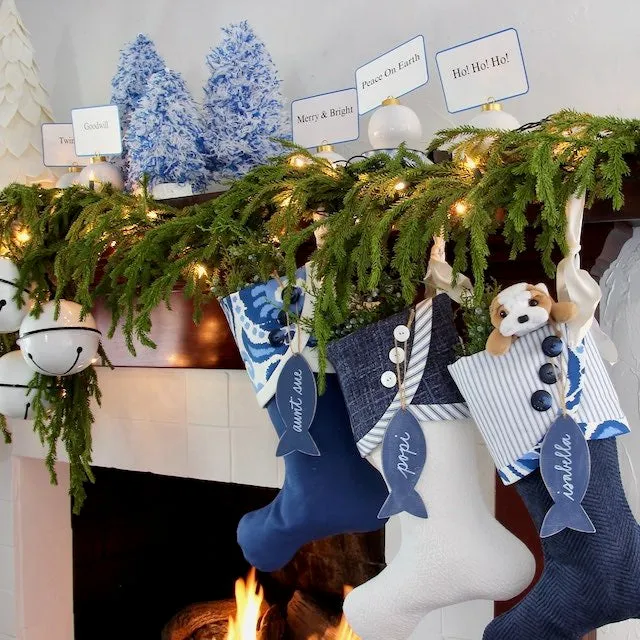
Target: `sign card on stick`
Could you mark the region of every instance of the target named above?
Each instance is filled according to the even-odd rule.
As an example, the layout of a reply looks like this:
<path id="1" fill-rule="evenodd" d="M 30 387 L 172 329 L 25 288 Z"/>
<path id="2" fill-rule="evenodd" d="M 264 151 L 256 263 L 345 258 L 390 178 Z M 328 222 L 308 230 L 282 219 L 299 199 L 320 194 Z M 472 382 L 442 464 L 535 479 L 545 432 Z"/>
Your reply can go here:
<path id="1" fill-rule="evenodd" d="M 122 154 L 122 146 L 119 114 L 117 105 L 108 105 L 103 106 L 75 109 L 71 111 L 76 152 L 78 156 L 117 155 Z"/>
<path id="2" fill-rule="evenodd" d="M 436 61 L 444 93 L 448 111 L 453 113 L 484 105 L 490 98 L 497 101 L 527 93 L 529 86 L 518 34 L 514 28 L 504 30 L 436 53 Z"/>
<path id="3" fill-rule="evenodd" d="M 75 149 L 73 127 L 71 123 L 44 123 L 42 127 L 43 164 L 48 167 L 68 167 L 76 165 L 83 166 L 88 163 L 88 159 L 77 155 Z"/>
<path id="4" fill-rule="evenodd" d="M 308 148 L 328 144 L 340 143 L 355 140 L 359 137 L 359 126 L 357 93 L 355 87 L 305 98 L 292 101 L 291 114 L 293 136 L 293 141 L 300 146 Z"/>
<path id="5" fill-rule="evenodd" d="M 356 86 L 358 94 L 359 113 L 362 115 L 381 105 L 384 99 L 391 96 L 397 98 L 410 92 L 428 82 L 428 72 L 424 37 L 419 35 L 375 59 L 356 70 Z"/>

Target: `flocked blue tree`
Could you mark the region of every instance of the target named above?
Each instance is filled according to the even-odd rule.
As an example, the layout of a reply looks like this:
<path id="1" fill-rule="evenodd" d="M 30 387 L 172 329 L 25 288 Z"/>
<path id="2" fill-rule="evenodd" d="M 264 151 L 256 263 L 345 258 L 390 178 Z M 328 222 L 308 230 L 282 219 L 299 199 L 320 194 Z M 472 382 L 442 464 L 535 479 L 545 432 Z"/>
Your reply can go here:
<path id="1" fill-rule="evenodd" d="M 111 102 L 118 105 L 124 133 L 133 112 L 144 93 L 149 79 L 151 75 L 165 68 L 165 63 L 157 52 L 153 41 L 143 34 L 139 34 L 135 40 L 125 45 L 121 51 L 116 73 L 112 80 L 112 93 Z"/>
<path id="2" fill-rule="evenodd" d="M 150 77 L 144 94 L 131 117 L 124 141 L 128 150 L 129 178 L 131 188 L 140 181 L 144 175 L 148 175 L 150 187 L 162 183 L 190 183 L 195 191 L 203 191 L 210 176 L 206 166 L 203 142 L 203 124 L 201 115 L 180 74 L 165 68 Z"/>
<path id="3" fill-rule="evenodd" d="M 120 165 L 126 180 L 127 188 L 131 188 L 131 180 L 129 176 L 129 170 L 128 151 L 124 137 L 127 131 L 132 114 L 145 91 L 149 79 L 151 75 L 165 68 L 165 63 L 159 55 L 152 40 L 143 34 L 139 34 L 135 40 L 126 44 L 121 51 L 117 69 L 112 81 L 112 92 L 111 103 L 118 105 L 119 109 L 123 139 L 122 161 L 116 164 Z"/>
<path id="4" fill-rule="evenodd" d="M 204 91 L 205 141 L 209 164 L 216 180 L 243 175 L 254 166 L 264 162 L 268 157 L 280 154 L 283 148 L 269 139 L 289 137 L 288 124 L 284 112 L 277 70 L 265 45 L 256 35 L 247 22 L 243 21 L 223 28 L 224 40 L 208 54 L 207 59 L 210 75 Z"/>

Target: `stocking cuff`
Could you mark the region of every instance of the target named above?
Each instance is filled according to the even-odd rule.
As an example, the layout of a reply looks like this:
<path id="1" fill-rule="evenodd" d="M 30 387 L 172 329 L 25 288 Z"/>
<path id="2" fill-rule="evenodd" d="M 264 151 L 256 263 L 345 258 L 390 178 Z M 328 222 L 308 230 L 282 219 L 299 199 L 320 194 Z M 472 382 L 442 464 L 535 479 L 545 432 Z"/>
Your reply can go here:
<path id="1" fill-rule="evenodd" d="M 470 415 L 447 369 L 447 365 L 452 362 L 458 338 L 453 323 L 449 297 L 443 294 L 416 305 L 413 323 L 409 323 L 410 309 L 394 315 L 329 344 L 328 355 L 338 375 L 350 416 L 354 437 L 361 455 L 366 456 L 381 443 L 388 425 L 400 406 L 396 367 L 394 330 L 411 324 L 408 339 L 397 342 L 402 356 L 407 358 L 404 391 L 404 398 L 410 409 L 419 420 L 443 420 L 464 418 Z M 399 370 L 404 373 L 404 362 Z"/>
<path id="2" fill-rule="evenodd" d="M 283 315 L 283 288 L 288 284 L 284 278 L 279 280 L 274 279 L 247 287 L 221 299 L 220 303 L 240 352 L 260 405 L 264 407 L 275 394 L 279 374 L 290 357 L 300 349 L 314 371 L 318 371 L 317 350 L 311 346 L 311 336 L 305 329 L 302 322 L 296 322 Z M 296 272 L 296 294 L 291 306 L 291 315 L 309 319 L 313 314 L 314 297 L 310 292 L 312 287 L 311 268 L 309 264 Z M 333 369 L 328 367 L 326 372 L 333 373 Z"/>
<path id="3" fill-rule="evenodd" d="M 503 482 L 508 485 L 519 480 L 538 468 L 541 442 L 561 408 L 559 404 L 559 386 L 546 384 L 541 380 L 540 368 L 549 361 L 541 349 L 542 340 L 553 334 L 550 327 L 546 326 L 515 341 L 506 355 L 495 357 L 484 351 L 458 360 L 449 369 L 482 433 Z M 582 429 L 587 439 L 599 439 L 613 437 L 629 432 L 628 422 L 620 406 L 618 397 L 591 335 L 587 334 L 583 341 L 574 348 L 568 348 L 565 331 L 562 367 L 556 367 L 566 373 L 566 409 Z M 536 411 L 532 405 L 532 397 L 539 391 L 549 392 L 552 406 L 546 411 Z"/>

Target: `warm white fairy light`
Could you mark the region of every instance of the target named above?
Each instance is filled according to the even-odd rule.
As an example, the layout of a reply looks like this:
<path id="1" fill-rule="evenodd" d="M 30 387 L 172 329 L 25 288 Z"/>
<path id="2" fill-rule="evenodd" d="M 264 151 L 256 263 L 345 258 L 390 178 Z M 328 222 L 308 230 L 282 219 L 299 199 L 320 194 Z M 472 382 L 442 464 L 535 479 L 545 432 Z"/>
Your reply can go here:
<path id="1" fill-rule="evenodd" d="M 200 278 L 205 277 L 208 273 L 207 269 L 203 264 L 199 263 L 197 263 L 194 267 L 194 272 L 196 276 L 196 277 Z"/>
<path id="2" fill-rule="evenodd" d="M 289 158 L 289 164 L 295 168 L 300 169 L 304 168 L 311 163 L 310 159 L 300 154 L 296 154 Z"/>
<path id="3" fill-rule="evenodd" d="M 394 189 L 397 191 L 401 191 L 405 190 L 408 186 L 408 184 L 401 180 L 394 185 Z"/>
<path id="4" fill-rule="evenodd" d="M 464 216 L 468 211 L 469 207 L 467 203 L 463 201 L 459 201 L 454 204 L 453 209 L 454 213 L 459 216 Z"/>
<path id="5" fill-rule="evenodd" d="M 464 164 L 465 168 L 469 170 L 469 171 L 473 171 L 478 167 L 478 163 L 477 162 L 473 157 L 469 156 L 465 156 Z"/>
<path id="6" fill-rule="evenodd" d="M 25 244 L 31 240 L 31 234 L 26 227 L 22 227 L 16 231 L 15 236 L 15 240 L 17 244 L 21 245 Z"/>

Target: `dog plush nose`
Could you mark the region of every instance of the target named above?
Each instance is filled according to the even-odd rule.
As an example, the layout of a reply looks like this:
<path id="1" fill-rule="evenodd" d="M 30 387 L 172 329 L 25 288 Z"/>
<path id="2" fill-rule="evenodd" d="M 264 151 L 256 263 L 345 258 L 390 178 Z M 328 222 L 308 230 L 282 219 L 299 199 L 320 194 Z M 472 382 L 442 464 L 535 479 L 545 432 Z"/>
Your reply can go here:
<path id="1" fill-rule="evenodd" d="M 518 317 L 518 322 L 522 324 L 523 324 L 529 321 L 529 316 L 527 315 L 523 315 Z"/>

